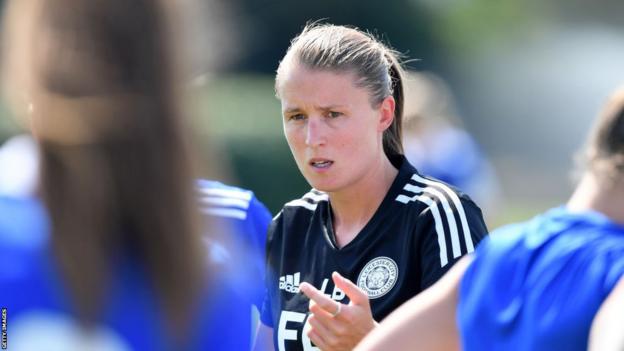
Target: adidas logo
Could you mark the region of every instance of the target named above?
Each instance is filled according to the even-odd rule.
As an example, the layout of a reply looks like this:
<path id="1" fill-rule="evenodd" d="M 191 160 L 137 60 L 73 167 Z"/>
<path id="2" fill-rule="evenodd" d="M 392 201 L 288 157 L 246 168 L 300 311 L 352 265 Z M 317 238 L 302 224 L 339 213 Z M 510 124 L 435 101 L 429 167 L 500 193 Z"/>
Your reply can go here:
<path id="1" fill-rule="evenodd" d="M 283 276 L 279 278 L 279 288 L 280 290 L 284 290 L 288 292 L 296 294 L 297 293 L 299 293 L 300 277 L 300 272 L 297 272 L 296 274 Z"/>

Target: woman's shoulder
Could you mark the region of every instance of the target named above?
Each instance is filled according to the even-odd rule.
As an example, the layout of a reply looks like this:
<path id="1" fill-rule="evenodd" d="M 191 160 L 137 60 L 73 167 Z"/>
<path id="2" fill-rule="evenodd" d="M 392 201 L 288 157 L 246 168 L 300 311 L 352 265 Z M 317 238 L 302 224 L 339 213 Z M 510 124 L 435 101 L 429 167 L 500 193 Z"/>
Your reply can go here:
<path id="1" fill-rule="evenodd" d="M 398 177 L 400 182 L 403 186 L 403 192 L 407 191 L 416 194 L 423 194 L 435 198 L 436 201 L 450 201 L 457 205 L 469 206 L 474 207 L 478 207 L 473 201 L 469 195 L 457 187 L 430 175 L 422 173 L 417 169 L 406 159 L 402 157 L 399 161 L 395 161 L 399 167 L 399 173 Z"/>
<path id="2" fill-rule="evenodd" d="M 436 178 L 421 173 L 408 163 L 408 161 L 404 161 L 404 165 L 400 168 L 399 179 L 399 186 L 398 193 L 395 200 L 403 204 L 402 208 L 420 214 L 425 213 L 429 213 L 436 217 L 441 217 L 450 216 L 459 218 L 460 222 L 465 225 L 475 222 L 483 225 L 483 217 L 480 207 L 471 199 L 469 195 L 454 186 Z"/>
<path id="3" fill-rule="evenodd" d="M 559 245 L 569 246 L 572 251 L 576 252 L 590 249 L 605 242 L 618 242 L 624 244 L 624 227 L 617 225 L 605 216 L 597 212 L 571 212 L 563 206 L 559 206 L 539 215 L 527 221 L 504 226 L 492 232 L 489 244 L 491 249 L 504 250 L 544 251 L 552 247 L 553 250 L 560 250 Z M 577 245 L 568 245 L 573 242 Z M 611 245 L 614 249 L 619 247 Z"/>
<path id="4" fill-rule="evenodd" d="M 275 218 L 296 216 L 300 214 L 308 217 L 318 210 L 319 206 L 328 203 L 330 197 L 326 193 L 313 188 L 312 189 L 299 198 L 290 201 L 285 204 L 280 212 Z"/>
<path id="5" fill-rule="evenodd" d="M 276 236 L 276 232 L 283 231 L 289 232 L 301 228 L 307 228 L 315 215 L 319 214 L 327 206 L 329 199 L 328 194 L 315 189 L 311 189 L 301 197 L 287 202 L 273 219 L 268 231 L 269 240 L 273 240 Z"/>
<path id="6" fill-rule="evenodd" d="M 558 207 L 537 216 L 525 222 L 507 225 L 496 230 L 477 248 L 476 257 L 471 268 L 481 271 L 498 271 L 500 275 L 509 272 L 519 273 L 520 266 L 525 274 L 547 271 L 556 271 L 560 274 L 586 274 L 579 271 L 591 266 L 594 273 L 601 271 L 606 274 L 614 266 L 624 267 L 624 228 L 615 225 L 604 217 L 596 213 L 573 213 L 562 207 Z"/>

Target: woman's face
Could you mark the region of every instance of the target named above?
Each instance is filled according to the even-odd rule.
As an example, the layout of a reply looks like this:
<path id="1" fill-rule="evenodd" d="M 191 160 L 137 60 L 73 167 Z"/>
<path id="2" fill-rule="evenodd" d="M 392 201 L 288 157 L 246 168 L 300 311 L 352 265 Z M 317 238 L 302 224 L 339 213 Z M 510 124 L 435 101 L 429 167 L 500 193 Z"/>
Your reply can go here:
<path id="1" fill-rule="evenodd" d="M 286 138 L 300 171 L 312 187 L 325 192 L 336 192 L 365 181 L 368 172 L 377 165 L 384 155 L 382 141 L 383 131 L 391 124 L 394 111 L 394 99 L 388 96 L 379 106 L 372 106 L 369 90 L 355 86 L 355 76 L 350 73 L 336 73 L 332 71 L 310 69 L 297 64 L 291 64 L 280 76 L 278 91 L 281 100 L 284 130 Z"/>

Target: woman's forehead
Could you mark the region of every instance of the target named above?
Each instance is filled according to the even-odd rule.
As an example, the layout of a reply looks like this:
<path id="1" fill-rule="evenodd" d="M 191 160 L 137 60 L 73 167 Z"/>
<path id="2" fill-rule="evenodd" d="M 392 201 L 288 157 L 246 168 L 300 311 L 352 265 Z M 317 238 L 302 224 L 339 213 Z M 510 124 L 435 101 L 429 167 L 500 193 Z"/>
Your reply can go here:
<path id="1" fill-rule="evenodd" d="M 308 101 L 320 100 L 318 102 L 337 104 L 343 104 L 347 101 L 357 102 L 359 100 L 368 101 L 369 97 L 369 92 L 364 88 L 356 86 L 356 76 L 351 72 L 337 72 L 332 70 L 312 69 L 299 65 L 291 67 L 284 71 L 280 78 L 278 86 L 278 94 L 283 103 L 286 101 L 301 100 Z"/>
<path id="2" fill-rule="evenodd" d="M 308 81 L 335 81 L 336 84 L 352 85 L 353 88 L 356 88 L 355 82 L 357 78 L 353 71 L 348 70 L 330 69 L 311 67 L 295 62 L 284 66 L 279 77 L 281 82 L 290 81 L 299 84 Z"/>

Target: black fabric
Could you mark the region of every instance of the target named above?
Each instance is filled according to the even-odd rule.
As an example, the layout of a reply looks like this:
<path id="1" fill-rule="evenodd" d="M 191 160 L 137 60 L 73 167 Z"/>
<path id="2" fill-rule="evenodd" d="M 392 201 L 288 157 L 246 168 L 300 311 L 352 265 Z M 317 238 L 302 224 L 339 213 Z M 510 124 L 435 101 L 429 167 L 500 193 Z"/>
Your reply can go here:
<path id="1" fill-rule="evenodd" d="M 334 287 L 331 274 L 336 271 L 360 286 L 365 286 L 369 294 L 374 319 L 379 321 L 400 305 L 438 280 L 460 257 L 473 249 L 467 246 L 461 212 L 465 214 L 464 221 L 469 227 L 469 237 L 474 247 L 488 233 L 480 209 L 464 194 L 443 183 L 429 178 L 423 179 L 403 157 L 393 161 L 400 171 L 380 206 L 369 222 L 353 240 L 340 249 L 336 249 L 332 224 L 331 207 L 325 194 L 313 189 L 301 199 L 288 203 L 273 221 L 269 229 L 267 245 L 267 270 L 266 283 L 267 293 L 261 316 L 262 323 L 274 328 L 274 340 L 276 349 L 301 350 L 309 348 L 309 341 L 302 330 L 307 318 L 309 299 L 298 291 L 297 277 L 299 282 L 306 281 L 341 303 L 348 303 L 348 297 Z M 443 236 L 445 249 L 441 251 L 440 241 Z M 360 274 L 368 277 L 358 283 Z M 441 256 L 445 256 L 447 261 L 444 265 Z M 452 241 L 453 227 L 456 234 Z M 449 193 L 455 194 L 455 202 Z M 363 270 L 371 262 L 368 270 Z M 453 253 L 453 240 L 456 248 Z"/>

